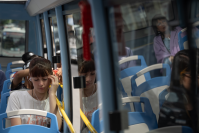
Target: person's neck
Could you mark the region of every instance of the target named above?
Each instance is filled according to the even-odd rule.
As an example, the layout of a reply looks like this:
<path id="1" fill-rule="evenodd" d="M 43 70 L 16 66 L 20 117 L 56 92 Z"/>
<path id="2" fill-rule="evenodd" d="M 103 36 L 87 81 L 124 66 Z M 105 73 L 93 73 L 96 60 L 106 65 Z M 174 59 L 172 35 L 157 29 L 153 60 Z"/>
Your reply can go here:
<path id="1" fill-rule="evenodd" d="M 89 88 L 83 90 L 84 92 L 84 96 L 87 97 L 91 96 L 96 90 L 95 89 L 95 84 Z"/>
<path id="2" fill-rule="evenodd" d="M 47 96 L 47 92 L 43 94 L 44 93 L 38 93 L 34 90 L 36 89 L 31 90 L 33 91 L 32 95 L 33 93 L 33 98 L 35 98 L 35 99 L 40 101 L 45 100 Z"/>

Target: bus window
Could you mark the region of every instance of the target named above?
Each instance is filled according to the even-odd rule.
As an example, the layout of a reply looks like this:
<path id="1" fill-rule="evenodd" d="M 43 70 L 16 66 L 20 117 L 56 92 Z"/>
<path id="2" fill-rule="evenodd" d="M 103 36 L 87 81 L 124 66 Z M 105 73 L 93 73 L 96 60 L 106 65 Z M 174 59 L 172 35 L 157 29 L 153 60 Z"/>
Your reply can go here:
<path id="1" fill-rule="evenodd" d="M 77 63 L 78 61 L 78 60 L 77 56 L 81 54 L 82 52 L 82 25 L 80 23 L 80 13 L 78 12 L 79 13 L 75 13 L 70 15 L 66 15 L 65 18 L 66 23 L 67 27 L 68 43 L 69 41 L 70 50 L 70 54 L 71 62 L 73 63 Z"/>
<path id="2" fill-rule="evenodd" d="M 41 26 L 42 30 L 41 28 L 42 32 L 42 37 L 43 49 L 44 51 L 43 50 L 44 56 L 43 54 L 44 58 L 48 59 L 47 58 L 47 49 L 46 40 L 45 31 L 44 20 L 42 19 L 40 20 Z"/>
<path id="3" fill-rule="evenodd" d="M 91 121 L 92 113 L 96 110 L 97 110 L 99 106 L 98 97 L 98 91 L 97 82 L 98 82 L 96 78 L 97 77 L 97 73 L 93 54 L 93 50 L 92 45 L 94 45 L 92 39 L 93 41 L 91 34 L 88 35 L 88 39 L 90 36 L 90 46 L 91 60 L 87 61 L 83 58 L 83 48 L 82 37 L 83 29 L 81 19 L 81 14 L 82 13 L 79 12 L 71 14 L 65 16 L 65 20 L 67 29 L 68 37 L 68 42 L 70 47 L 71 67 L 72 73 L 72 77 L 79 77 L 84 76 L 86 85 L 85 88 L 80 88 L 79 90 L 73 89 L 74 96 L 73 103 L 73 110 L 73 114 L 77 114 L 76 113 L 80 114 L 80 107 L 90 122 Z M 88 129 L 82 120 L 83 119 L 80 120 L 80 116 L 74 115 L 73 118 L 74 118 L 73 122 L 77 123 L 80 123 L 78 120 L 82 121 L 81 122 L 81 125 L 73 125 L 79 130 L 77 131 L 86 132 L 90 131 Z M 78 121 L 76 122 L 74 121 L 76 120 Z M 80 101 L 79 99 L 80 96 Z M 81 102 L 76 102 L 79 101 Z"/>
<path id="4" fill-rule="evenodd" d="M 151 114 L 151 118 L 152 128 L 156 130 L 156 127 L 161 128 L 175 126 L 186 126 L 193 130 L 197 123 L 194 122 L 194 117 L 199 115 L 194 113 L 197 112 L 195 103 L 199 101 L 197 100 L 199 95 L 195 95 L 195 102 L 193 90 L 197 94 L 199 75 L 198 68 L 195 75 L 192 76 L 193 66 L 199 68 L 197 59 L 199 61 L 198 52 L 198 46 L 194 44 L 181 43 L 182 38 L 189 36 L 186 30 L 188 29 L 182 30 L 187 27 L 181 27 L 180 15 L 178 16 L 178 5 L 175 0 L 151 1 L 140 1 L 129 2 L 119 5 L 119 3 L 112 1 L 112 4 L 107 13 L 109 19 L 110 39 L 112 42 L 113 49 L 118 49 L 116 54 L 119 62 L 118 70 L 120 76 L 116 78 L 119 79 L 119 88 L 122 98 L 134 96 L 146 97 L 149 100 L 151 107 L 147 113 Z M 130 112 L 136 112 L 146 113 L 147 104 L 133 103 L 135 104 L 123 103 L 122 105 L 124 110 L 128 110 Z M 198 36 L 193 36 L 191 43 L 198 39 L 199 32 L 196 25 L 190 30 Z M 192 78 L 196 87 L 192 86 Z M 138 119 L 135 117 L 129 117 L 129 119 Z M 142 129 L 147 132 L 149 129 Z M 196 59 L 196 64 L 192 61 Z M 193 58 L 191 58 L 191 53 L 193 54 Z"/>
<path id="5" fill-rule="evenodd" d="M 1 41 L 0 45 L 1 45 L 0 51 L 0 55 L 2 56 L 11 57 L 20 57 L 24 54 L 25 50 L 25 35 L 26 31 L 25 26 L 25 21 L 21 20 L 14 20 L 8 19 L 10 20 L 0 20 L 0 33 Z"/>
<path id="6" fill-rule="evenodd" d="M 56 51 L 60 50 L 59 43 L 58 29 L 57 25 L 57 21 L 56 16 L 52 16 L 54 17 L 50 18 L 50 22 L 51 32 L 52 39 L 53 49 L 53 55 L 55 56 L 56 55 Z"/>

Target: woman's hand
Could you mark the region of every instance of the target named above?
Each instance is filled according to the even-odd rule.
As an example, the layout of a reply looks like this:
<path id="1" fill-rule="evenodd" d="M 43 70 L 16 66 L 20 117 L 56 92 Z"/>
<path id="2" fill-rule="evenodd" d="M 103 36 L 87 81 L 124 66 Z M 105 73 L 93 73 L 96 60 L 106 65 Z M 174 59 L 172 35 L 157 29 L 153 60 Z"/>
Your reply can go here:
<path id="1" fill-rule="evenodd" d="M 174 57 L 174 56 L 170 56 L 169 59 L 172 64 Z"/>
<path id="2" fill-rule="evenodd" d="M 51 86 L 49 90 L 49 93 L 51 93 L 55 94 L 57 91 L 59 85 L 58 78 L 58 77 L 53 75 L 49 75 L 48 77 L 51 81 Z"/>
<path id="3" fill-rule="evenodd" d="M 60 83 L 62 83 L 62 67 L 61 67 L 56 70 L 58 70 L 56 74 L 56 75 L 58 78 Z"/>

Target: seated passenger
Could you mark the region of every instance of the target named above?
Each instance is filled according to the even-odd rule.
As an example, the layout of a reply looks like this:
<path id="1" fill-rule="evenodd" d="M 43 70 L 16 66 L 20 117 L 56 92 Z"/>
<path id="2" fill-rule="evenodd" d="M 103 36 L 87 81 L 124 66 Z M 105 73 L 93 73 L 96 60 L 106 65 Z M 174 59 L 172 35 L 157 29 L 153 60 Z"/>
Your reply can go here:
<path id="1" fill-rule="evenodd" d="M 36 58 L 34 57 L 38 57 L 38 56 L 31 52 L 28 52 L 22 55 L 22 59 L 25 63 L 23 67 L 24 70 L 23 70 L 16 72 L 14 76 L 13 75 L 13 79 L 11 85 L 11 91 L 16 90 L 29 88 L 32 89 L 32 87 L 27 85 L 32 85 L 28 83 L 31 82 L 27 79 L 31 78 L 29 76 L 29 68 L 28 70 L 30 63 L 31 59 Z M 25 77 L 24 80 L 25 78 L 25 84 L 22 84 L 22 78 Z"/>
<path id="2" fill-rule="evenodd" d="M 85 76 L 86 83 L 86 87 L 80 90 L 81 96 L 81 109 L 82 109 L 84 114 L 85 114 L 89 121 L 91 121 L 92 114 L 97 108 L 98 110 L 98 97 L 97 84 L 95 83 L 96 75 L 95 68 L 95 64 L 93 60 L 89 60 L 91 61 L 83 61 L 81 64 L 80 63 L 78 68 L 79 76 Z M 84 125 L 82 129 L 82 133 L 83 131 L 84 133 L 89 131 L 87 127 Z"/>
<path id="3" fill-rule="evenodd" d="M 56 104 L 56 92 L 59 85 L 58 83 L 58 79 L 57 77 L 52 75 L 53 74 L 52 70 L 51 63 L 50 61 L 44 58 L 35 58 L 30 62 L 29 69 L 30 81 L 32 82 L 33 88 L 33 89 L 27 88 L 31 90 L 23 91 L 15 91 L 10 95 L 6 112 L 8 112 L 21 109 L 36 109 L 45 111 L 50 112 L 56 115 L 57 117 L 58 125 L 59 129 L 61 129 L 62 121 L 61 116 L 58 110 L 58 108 Z M 10 118 L 11 124 L 11 126 L 23 124 L 33 124 L 42 125 L 48 127 L 49 123 L 50 125 L 50 120 L 41 116 L 29 115 L 19 115 L 21 116 L 17 116 Z M 49 87 L 50 85 L 51 83 L 51 87 Z"/>
<path id="4" fill-rule="evenodd" d="M 157 58 L 157 63 L 163 63 L 168 64 L 171 66 L 173 59 L 176 53 L 180 50 L 178 42 L 178 34 L 182 29 L 179 27 L 175 27 L 175 29 L 171 29 L 171 28 L 168 24 L 167 18 L 161 15 L 158 14 L 154 16 L 152 20 L 152 26 L 156 36 L 154 38 L 154 45 L 153 45 L 156 58 Z"/>
<path id="5" fill-rule="evenodd" d="M 163 104 L 163 105 L 160 110 L 159 118 L 158 123 L 158 127 L 173 126 L 179 125 L 192 127 L 192 120 L 191 115 L 194 111 L 190 98 L 192 91 L 191 84 L 191 77 L 190 73 L 191 73 L 190 65 L 189 50 L 182 50 L 177 53 L 174 58 L 174 61 L 172 69 L 171 81 L 169 89 L 169 93 L 167 99 Z M 198 58 L 198 49 L 196 52 L 197 56 L 197 60 Z M 198 76 L 198 72 L 197 79 L 198 80 L 199 80 Z M 197 68 L 199 71 L 199 66 L 198 68 Z M 198 85 L 198 81 L 196 82 Z"/>
<path id="6" fill-rule="evenodd" d="M 5 73 L 1 70 L 0 71 L 0 100 L 1 98 L 1 90 L 2 92 L 4 82 L 6 79 Z"/>

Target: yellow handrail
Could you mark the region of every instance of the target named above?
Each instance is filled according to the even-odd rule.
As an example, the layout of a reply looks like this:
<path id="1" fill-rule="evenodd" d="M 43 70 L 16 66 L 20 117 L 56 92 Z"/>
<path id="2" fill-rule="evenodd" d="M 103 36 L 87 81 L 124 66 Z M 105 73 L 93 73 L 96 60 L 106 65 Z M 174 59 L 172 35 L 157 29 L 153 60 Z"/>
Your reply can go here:
<path id="1" fill-rule="evenodd" d="M 91 124 L 85 115 L 80 108 L 80 113 L 81 117 L 85 124 L 87 126 L 91 133 L 97 133 L 97 132 L 93 126 Z"/>
<path id="2" fill-rule="evenodd" d="M 61 106 L 60 102 L 56 96 L 56 101 L 59 109 L 62 114 L 63 117 L 68 126 L 71 133 L 76 133 L 71 122 L 66 114 L 64 110 L 64 108 L 65 107 Z M 64 103 L 64 102 L 63 101 L 63 103 Z"/>

